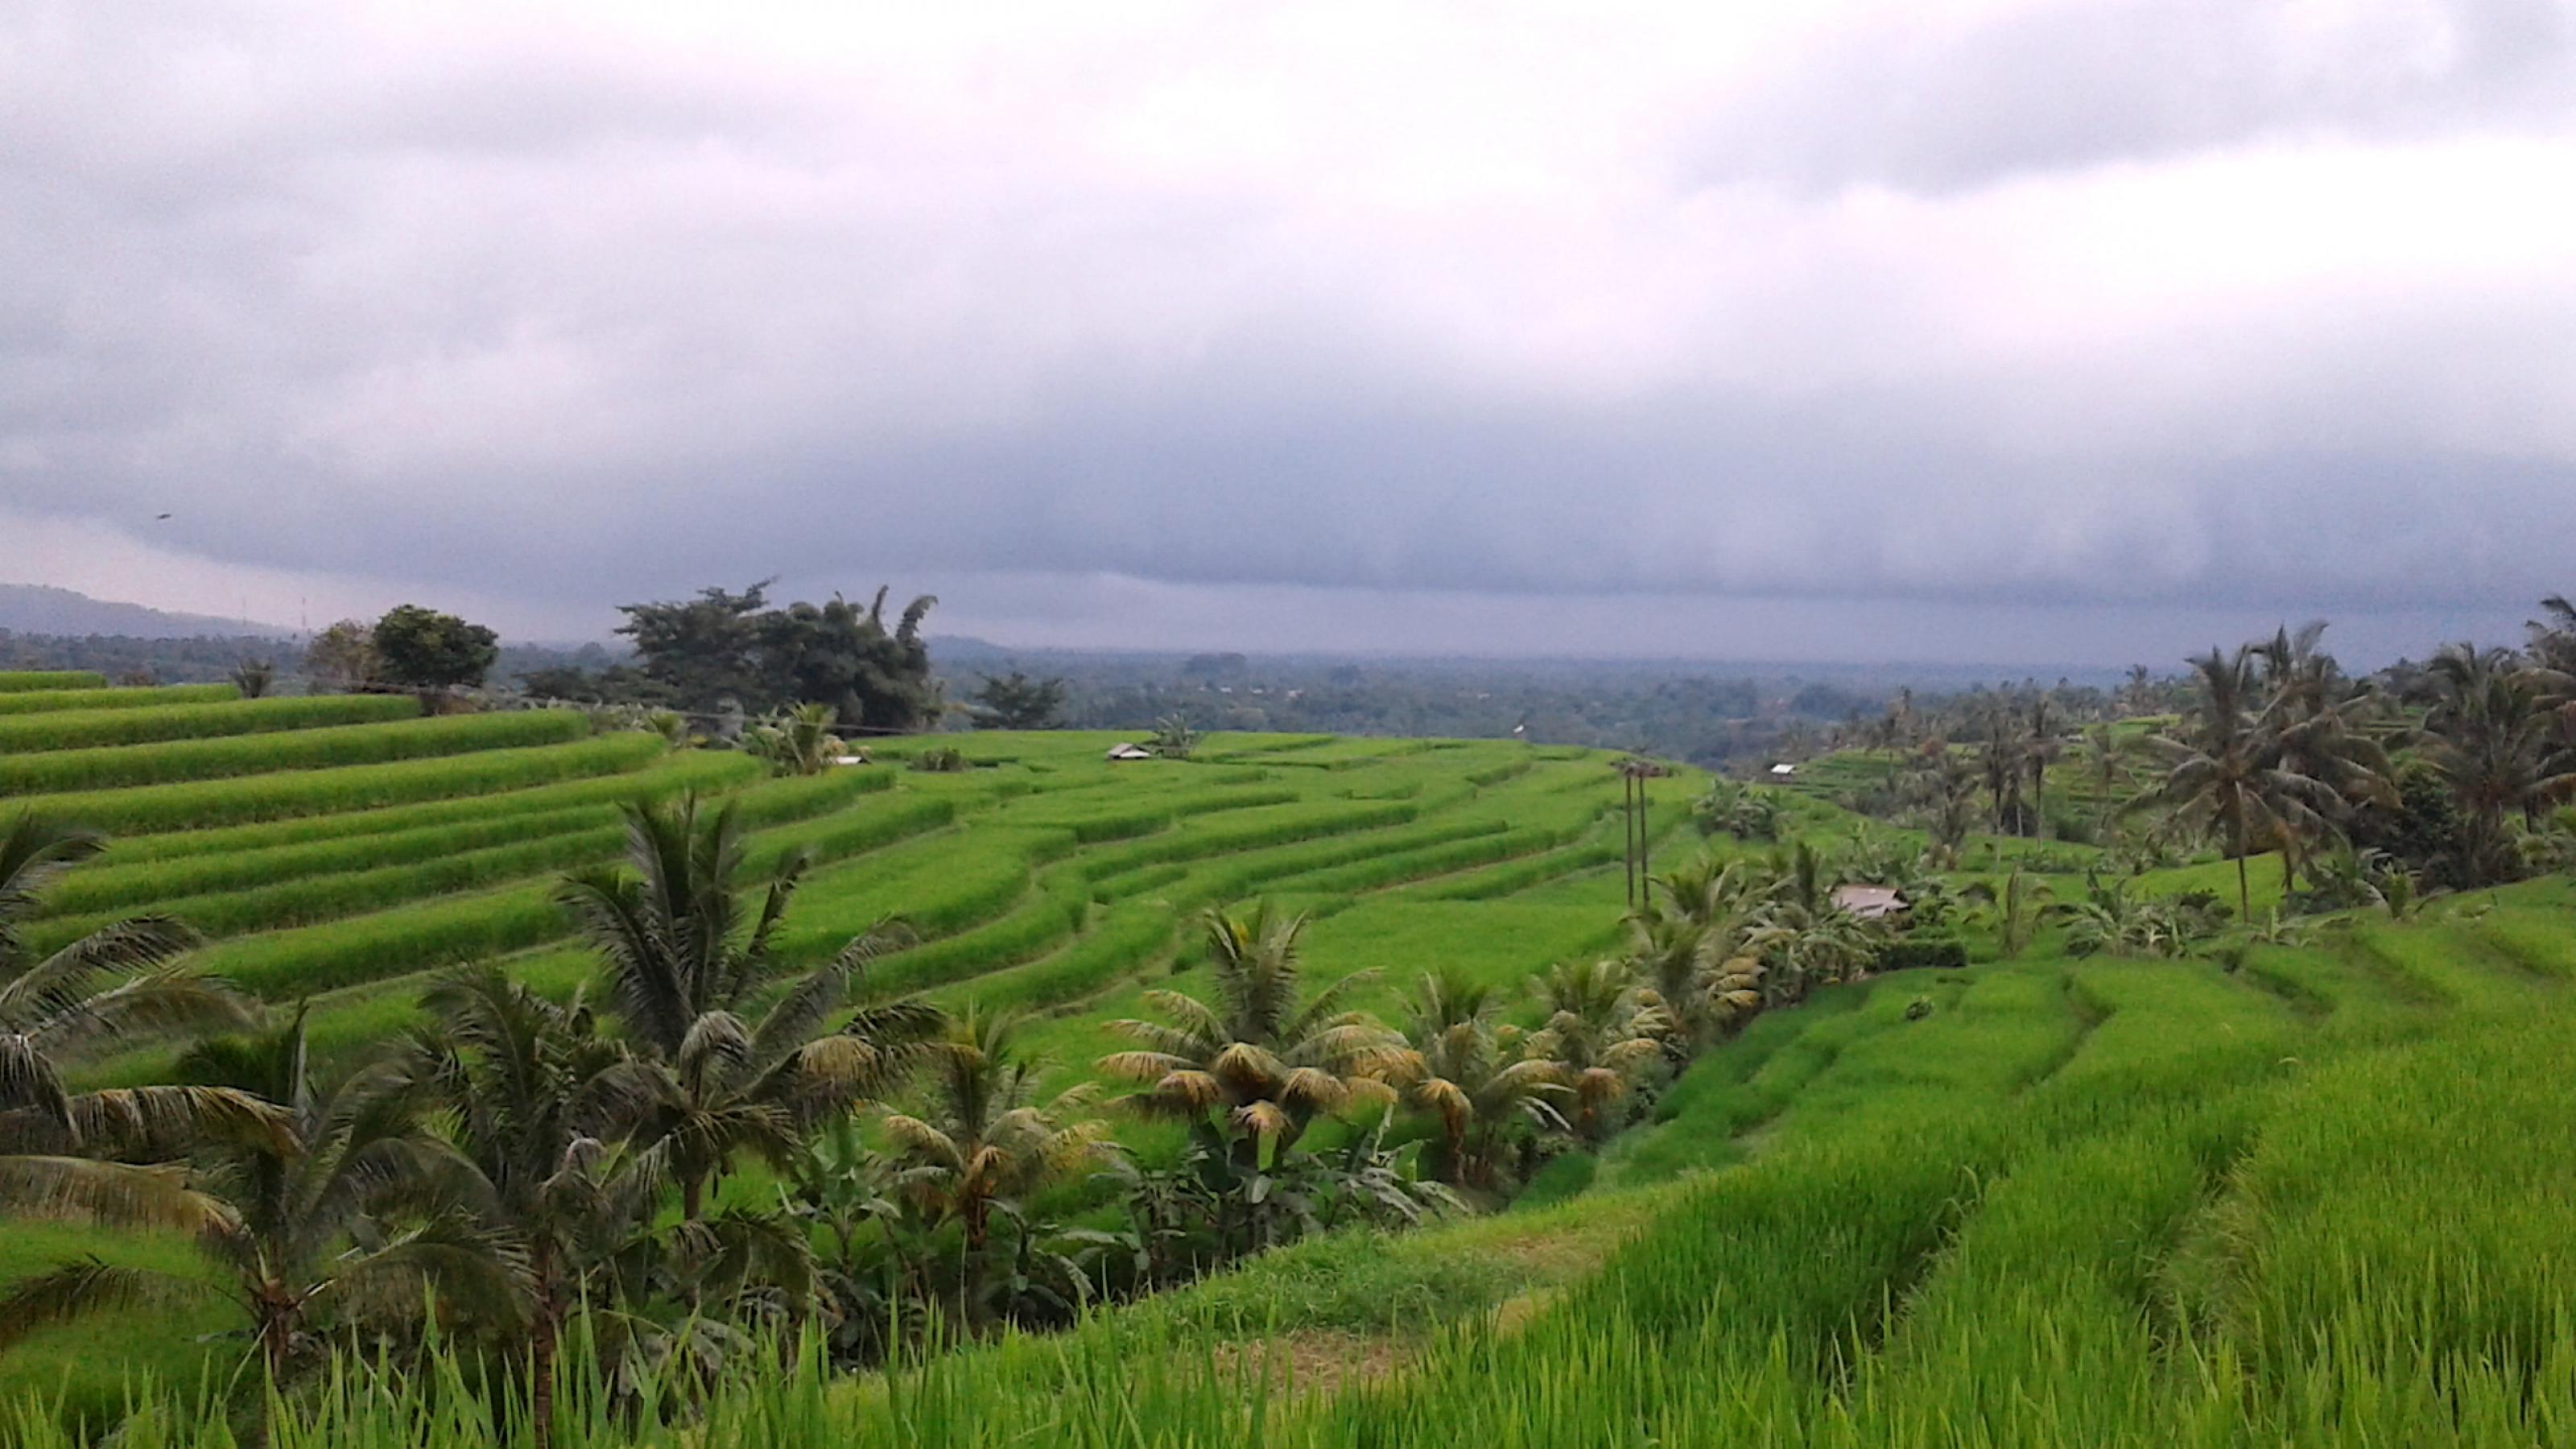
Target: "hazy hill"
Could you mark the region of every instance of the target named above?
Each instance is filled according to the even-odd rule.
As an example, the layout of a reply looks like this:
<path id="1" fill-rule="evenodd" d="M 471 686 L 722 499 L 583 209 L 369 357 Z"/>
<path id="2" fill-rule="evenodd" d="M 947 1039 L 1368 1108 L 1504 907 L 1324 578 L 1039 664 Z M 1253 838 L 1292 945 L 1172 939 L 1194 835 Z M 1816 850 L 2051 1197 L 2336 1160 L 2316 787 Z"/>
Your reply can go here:
<path id="1" fill-rule="evenodd" d="M 255 636 L 287 637 L 295 632 L 284 627 L 254 621 L 165 611 L 130 603 L 99 600 L 71 590 L 52 586 L 0 583 L 0 629 L 20 633 L 65 636 L 99 635 L 149 639 Z"/>

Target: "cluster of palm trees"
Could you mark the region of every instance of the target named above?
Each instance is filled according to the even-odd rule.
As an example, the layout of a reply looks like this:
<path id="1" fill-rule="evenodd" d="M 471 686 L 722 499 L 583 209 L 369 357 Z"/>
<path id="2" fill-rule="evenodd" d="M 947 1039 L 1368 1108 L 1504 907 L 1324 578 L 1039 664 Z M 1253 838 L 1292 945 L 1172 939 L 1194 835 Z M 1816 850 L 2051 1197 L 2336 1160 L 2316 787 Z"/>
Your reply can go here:
<path id="1" fill-rule="evenodd" d="M 1659 1057 L 1670 1018 L 1628 961 L 1563 963 L 1532 979 L 1521 998 L 1454 965 L 1427 971 L 1404 997 L 1400 1026 L 1348 1004 L 1376 981 L 1364 971 L 1309 990 L 1299 949 L 1306 920 L 1259 906 L 1240 916 L 1212 910 L 1202 917 L 1212 972 L 1212 1000 L 1170 990 L 1145 994 L 1157 1018 L 1114 1021 L 1109 1029 L 1138 1045 L 1100 1060 L 1103 1073 L 1135 1083 L 1132 1105 L 1185 1126 L 1189 1141 L 1177 1166 L 1133 1175 L 1134 1236 L 1126 1240 L 1159 1280 L 1355 1217 L 1400 1223 L 1457 1203 L 1456 1192 L 1504 1192 L 1553 1146 L 1597 1143 L 1625 1122 L 1619 1107 Z M 1411 1180 L 1386 1144 L 1396 1135 L 1419 1141 L 1430 1181 Z"/>
<path id="2" fill-rule="evenodd" d="M 1981 827 L 2005 834 L 2034 834 L 2042 825 L 2108 842 L 2117 821 L 2144 814 L 2154 826 L 2137 844 L 2160 859 L 2179 847 L 2212 846 L 2239 865 L 2238 910 L 2250 911 L 2249 856 L 2277 852 L 2287 889 L 2346 847 L 2375 848 L 2426 879 L 2467 886 L 2514 878 L 2551 846 L 2547 812 L 2576 797 L 2576 606 L 2553 596 L 2520 651 L 2450 644 L 2423 665 L 2402 665 L 2370 681 L 2347 676 L 2322 646 L 2322 621 L 2191 659 L 2186 683 L 2165 688 L 2134 678 L 2118 700 L 2178 709 L 2174 720 L 2143 731 L 2100 718 L 2070 728 L 2062 693 L 1981 694 L 1919 712 L 1909 695 L 1865 732 L 1869 744 L 1894 751 L 1920 741 L 1910 785 L 1887 800 L 1926 829 L 1932 865 L 1955 866 L 1966 838 Z M 2048 816 L 2050 770 L 2071 759 L 2095 805 L 2090 822 Z M 2410 773 L 2430 781 L 2425 792 L 2408 789 Z"/>
<path id="3" fill-rule="evenodd" d="M 866 963 L 903 937 L 881 924 L 814 968 L 791 968 L 774 947 L 804 864 L 791 857 L 755 892 L 734 813 L 683 802 L 628 810 L 629 868 L 569 876 L 560 891 L 602 959 L 600 1001 L 552 1002 L 488 967 L 449 974 L 426 994 L 428 1023 L 335 1074 L 314 1059 L 302 1015 L 263 1031 L 253 1004 L 176 963 L 191 938 L 176 924 L 151 917 L 110 926 L 38 962 L 24 959 L 17 928 L 47 877 L 97 849 L 96 838 L 20 820 L 0 842 L 0 1209 L 103 1223 L 181 1228 L 195 1235 L 213 1272 L 179 1276 L 85 1260 L 15 1283 L 0 1300 L 0 1348 L 39 1328 L 111 1306 L 220 1294 L 242 1309 L 242 1383 L 290 1383 L 339 1348 L 419 1338 L 426 1301 L 446 1326 L 525 1362 L 539 1426 L 569 1324 L 616 1363 L 708 1368 L 768 1325 L 839 1315 L 800 1202 L 713 1201 L 725 1179 L 756 1162 L 789 1176 L 861 1105 L 919 1085 L 927 1107 L 888 1117 L 895 1183 L 930 1229 L 964 1212 L 980 1249 L 987 1199 L 1078 1161 L 1080 1140 L 1052 1137 L 1017 1102 L 1004 1024 L 948 1021 L 914 1003 L 846 1007 Z M 175 1085 L 86 1093 L 65 1091 L 61 1074 L 84 1047 L 216 1030 L 180 1056 Z M 997 1163 L 1030 1152 L 1044 1167 Z"/>
<path id="4" fill-rule="evenodd" d="M 241 1326 L 232 1375 L 251 1404 L 346 1352 L 398 1350 L 436 1332 L 514 1374 L 541 1434 L 568 1357 L 595 1354 L 606 1382 L 704 1383 L 756 1346 L 815 1329 L 849 1361 L 879 1359 L 900 1341 L 1003 1322 L 1065 1322 L 1087 1297 L 1156 1288 L 1305 1233 L 1353 1221 L 1399 1225 L 1512 1187 L 1558 1149 L 1597 1145 L 1633 1118 L 1639 1091 L 1793 983 L 1830 978 L 1862 954 L 1807 854 L 1764 876 L 1698 862 L 1660 877 L 1629 954 L 1557 965 L 1514 993 L 1452 966 L 1425 973 L 1392 1026 L 1353 1005 L 1373 976 L 1309 983 L 1300 955 L 1304 920 L 1268 909 L 1203 915 L 1211 991 L 1146 993 L 1150 1016 L 1111 1025 L 1135 1045 L 1097 1063 L 1132 1091 L 1051 1090 L 1019 1018 L 894 1001 L 852 1008 L 870 961 L 906 938 L 884 921 L 817 966 L 782 960 L 777 943 L 804 868 L 794 857 L 754 881 L 734 812 L 683 801 L 629 809 L 626 865 L 568 875 L 557 892 L 601 961 L 596 990 L 555 1001 L 487 966 L 445 973 L 423 996 L 424 1023 L 339 1070 L 316 1053 L 302 1012 L 269 1026 L 259 1005 L 185 968 L 186 928 L 151 916 L 113 925 L 42 960 L 24 959 L 18 929 L 48 878 L 98 850 L 96 838 L 19 821 L 0 848 L 0 1211 L 190 1232 L 207 1266 L 186 1275 L 84 1259 L 16 1282 L 0 1294 L 0 1350 L 38 1329 L 113 1307 L 215 1297 L 235 1304 Z M 170 1085 L 75 1093 L 62 1082 L 85 1050 L 188 1037 Z M 1183 1123 L 1186 1140 L 1170 1155 L 1121 1151 L 1101 1114 L 1115 1107 Z M 1069 1228 L 1049 1218 L 1109 1192 L 1126 1209 L 1127 1231 Z"/>
<path id="5" fill-rule="evenodd" d="M 2169 821 L 2214 842 L 2237 864 L 2239 909 L 2251 919 L 2246 857 L 2266 850 L 2279 853 L 2286 889 L 2326 851 L 2387 830 L 2393 818 L 2414 808 L 2402 782 L 2408 769 L 2428 771 L 2455 818 L 2435 825 L 2444 840 L 2407 865 L 2465 886 L 2513 879 L 2525 869 L 2524 849 L 2552 807 L 2576 797 L 2576 677 L 2549 662 L 2566 658 L 2575 619 L 2553 598 L 2554 624 L 2536 624 L 2530 651 L 2447 645 L 2422 667 L 2378 685 L 2346 678 L 2317 646 L 2322 623 L 2191 661 L 2199 690 L 2177 727 L 2148 740 L 2163 759 L 2165 773 L 2136 804 L 2162 806 Z"/>

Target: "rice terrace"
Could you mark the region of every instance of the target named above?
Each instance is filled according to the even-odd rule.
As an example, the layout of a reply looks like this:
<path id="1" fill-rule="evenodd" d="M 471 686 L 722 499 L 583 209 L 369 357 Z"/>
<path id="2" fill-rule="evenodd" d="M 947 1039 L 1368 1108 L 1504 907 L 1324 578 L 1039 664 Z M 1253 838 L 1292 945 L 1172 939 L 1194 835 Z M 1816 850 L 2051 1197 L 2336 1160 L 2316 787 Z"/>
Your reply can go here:
<path id="1" fill-rule="evenodd" d="M 2576 0 L 1178 3 L 21 0 L 0 18 L 0 1449 L 2576 1449 Z"/>
<path id="2" fill-rule="evenodd" d="M 75 672 L 0 675 L 11 1042 L 0 1372 L 12 1442 L 504 1444 L 2546 1442 L 2576 1423 L 2565 1059 L 2576 1044 L 2576 910 L 2554 660 L 2576 634 L 2536 629 L 2530 655 L 2448 651 L 2412 680 L 2345 681 L 2309 630 L 2120 690 L 1900 700 L 1823 753 L 1745 784 L 1629 754 L 1501 740 L 1035 729 L 834 738 L 830 709 L 788 709 L 728 745 L 636 707 L 469 708 L 409 691 L 237 699 L 233 686 L 117 687 Z"/>

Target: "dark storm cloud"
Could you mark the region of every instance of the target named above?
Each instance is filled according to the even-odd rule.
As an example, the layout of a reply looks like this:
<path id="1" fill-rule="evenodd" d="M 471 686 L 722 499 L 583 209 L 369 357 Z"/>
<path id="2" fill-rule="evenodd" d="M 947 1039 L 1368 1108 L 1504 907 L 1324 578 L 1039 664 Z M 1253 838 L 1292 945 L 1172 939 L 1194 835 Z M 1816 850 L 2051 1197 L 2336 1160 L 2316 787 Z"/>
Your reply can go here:
<path id="1" fill-rule="evenodd" d="M 781 573 L 793 581 L 1123 579 L 1196 591 L 1319 590 L 1337 597 L 1892 599 L 1971 609 L 2497 610 L 2554 587 L 2576 519 L 2576 214 L 2569 14 L 2554 5 L 1992 6 L 1599 18 L 1311 7 L 1270 12 L 603 9 L 556 20 L 524 9 L 46 4 L 0 27 L 0 523 L 98 561 L 71 582 L 130 595 L 177 576 L 278 598 L 439 589 L 568 629 L 597 627 L 605 602 Z M 41 575 L 50 560 L 0 537 L 0 571 Z"/>

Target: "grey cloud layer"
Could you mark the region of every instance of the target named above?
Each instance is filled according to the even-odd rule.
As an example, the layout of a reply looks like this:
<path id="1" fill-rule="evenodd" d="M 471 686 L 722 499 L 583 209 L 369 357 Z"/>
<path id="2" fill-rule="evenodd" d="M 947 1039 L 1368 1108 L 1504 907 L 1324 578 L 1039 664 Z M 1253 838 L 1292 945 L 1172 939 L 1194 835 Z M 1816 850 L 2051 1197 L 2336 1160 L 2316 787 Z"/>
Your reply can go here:
<path id="1" fill-rule="evenodd" d="M 2395 608 L 2488 605 L 2558 587 L 2576 515 L 2576 126 L 2568 12 L 2548 4 L 1869 8 L 1784 34 L 1699 13 L 1606 24 L 1537 8 L 1513 23 L 1372 8 L 922 17 L 890 8 L 790 24 L 624 9 L 541 26 L 511 9 L 386 19 L 352 9 L 51 4 L 0 29 L 0 491 L 16 510 L 132 523 L 178 508 L 174 547 L 245 566 L 372 572 L 539 600 L 630 597 L 720 578 L 1114 572 L 1154 581 L 1541 594 L 1695 593 Z"/>

